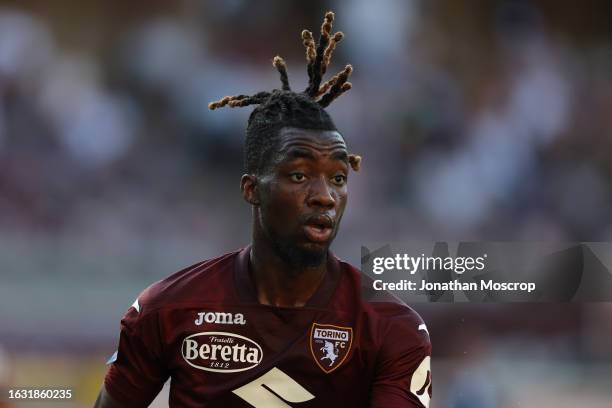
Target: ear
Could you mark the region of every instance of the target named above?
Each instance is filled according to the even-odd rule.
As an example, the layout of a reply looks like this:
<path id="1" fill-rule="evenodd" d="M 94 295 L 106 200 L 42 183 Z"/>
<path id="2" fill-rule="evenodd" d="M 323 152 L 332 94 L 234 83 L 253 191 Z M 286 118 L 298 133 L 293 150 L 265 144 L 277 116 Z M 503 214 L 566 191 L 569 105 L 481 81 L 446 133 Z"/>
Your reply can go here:
<path id="1" fill-rule="evenodd" d="M 240 186 L 243 197 L 245 201 L 252 205 L 257 206 L 260 204 L 259 191 L 258 181 L 256 176 L 248 174 L 244 174 L 241 178 Z"/>

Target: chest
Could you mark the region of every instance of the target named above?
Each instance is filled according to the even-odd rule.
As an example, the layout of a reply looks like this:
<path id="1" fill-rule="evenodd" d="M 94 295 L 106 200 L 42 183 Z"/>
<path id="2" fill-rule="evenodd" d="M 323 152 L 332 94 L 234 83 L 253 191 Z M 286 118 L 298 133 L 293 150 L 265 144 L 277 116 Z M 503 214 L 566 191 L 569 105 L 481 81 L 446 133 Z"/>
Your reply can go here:
<path id="1" fill-rule="evenodd" d="M 218 307 L 208 306 L 180 309 L 160 317 L 164 354 L 171 378 L 171 399 L 179 406 L 189 406 L 197 400 L 200 407 L 203 400 L 211 407 L 290 407 L 292 402 L 303 406 L 359 406 L 367 400 L 375 363 L 375 337 L 358 314 L 312 308 L 288 309 L 271 309 L 264 306 L 253 307 L 233 306 Z"/>

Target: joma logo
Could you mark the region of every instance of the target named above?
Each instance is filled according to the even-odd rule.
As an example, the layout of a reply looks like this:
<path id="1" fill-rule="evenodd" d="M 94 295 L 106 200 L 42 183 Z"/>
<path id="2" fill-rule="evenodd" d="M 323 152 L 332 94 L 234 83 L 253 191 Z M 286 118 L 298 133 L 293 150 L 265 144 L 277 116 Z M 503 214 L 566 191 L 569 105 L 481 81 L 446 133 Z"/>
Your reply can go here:
<path id="1" fill-rule="evenodd" d="M 209 323 L 233 325 L 235 324 L 242 325 L 247 324 L 243 314 L 239 313 L 215 312 L 199 312 L 196 320 L 194 321 L 195 325 L 199 326 L 205 323 Z"/>

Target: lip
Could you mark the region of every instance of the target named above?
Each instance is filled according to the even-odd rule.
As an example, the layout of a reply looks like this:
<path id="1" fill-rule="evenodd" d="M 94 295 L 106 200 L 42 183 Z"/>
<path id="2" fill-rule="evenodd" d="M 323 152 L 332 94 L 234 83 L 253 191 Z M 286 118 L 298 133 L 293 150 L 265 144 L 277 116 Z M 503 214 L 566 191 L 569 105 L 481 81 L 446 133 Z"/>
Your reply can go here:
<path id="1" fill-rule="evenodd" d="M 328 215 L 318 214 L 308 217 L 303 227 L 304 232 L 306 236 L 311 242 L 322 243 L 326 242 L 330 240 L 333 232 L 334 222 Z"/>
<path id="2" fill-rule="evenodd" d="M 318 226 L 316 225 L 304 225 L 303 229 L 306 236 L 310 241 L 318 243 L 323 243 L 329 241 L 331 237 L 333 230 L 332 228 Z"/>

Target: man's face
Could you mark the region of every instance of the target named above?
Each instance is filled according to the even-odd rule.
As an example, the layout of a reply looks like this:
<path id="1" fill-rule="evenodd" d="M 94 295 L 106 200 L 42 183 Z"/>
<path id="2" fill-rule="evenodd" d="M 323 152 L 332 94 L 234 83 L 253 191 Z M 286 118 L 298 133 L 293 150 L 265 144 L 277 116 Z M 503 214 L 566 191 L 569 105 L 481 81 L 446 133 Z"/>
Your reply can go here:
<path id="1" fill-rule="evenodd" d="M 337 131 L 328 131 L 308 130 L 288 127 L 280 130 L 279 152 L 273 158 L 273 162 L 266 173 L 258 177 L 260 197 L 259 216 L 257 221 L 279 256 L 291 264 L 303 266 L 317 266 L 325 259 L 327 251 L 337 232 L 347 201 L 348 156 L 345 142 Z"/>

